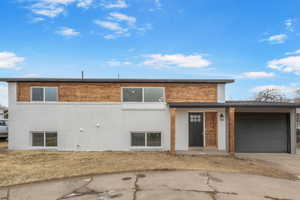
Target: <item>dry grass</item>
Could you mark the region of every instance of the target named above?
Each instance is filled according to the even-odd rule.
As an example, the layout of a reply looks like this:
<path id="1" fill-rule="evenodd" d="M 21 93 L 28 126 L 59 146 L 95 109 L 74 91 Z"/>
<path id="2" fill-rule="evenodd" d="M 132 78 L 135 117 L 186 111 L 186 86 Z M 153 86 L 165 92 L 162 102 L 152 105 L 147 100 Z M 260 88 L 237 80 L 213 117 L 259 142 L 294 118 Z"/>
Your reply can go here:
<path id="1" fill-rule="evenodd" d="M 166 153 L 158 152 L 68 152 L 46 151 L 3 151 L 0 155 L 0 186 L 4 186 L 46 180 L 85 175 L 109 173 L 132 171 L 168 169 L 173 170 L 201 170 L 225 172 L 235 172 L 252 174 L 283 178 L 294 179 L 294 176 L 284 171 L 272 167 L 268 164 L 257 160 L 248 160 L 240 159 L 230 156 L 177 156 Z"/>
<path id="2" fill-rule="evenodd" d="M 5 141 L 0 141 L 0 148 L 3 148 L 1 149 L 6 148 L 7 148 L 8 143 Z"/>

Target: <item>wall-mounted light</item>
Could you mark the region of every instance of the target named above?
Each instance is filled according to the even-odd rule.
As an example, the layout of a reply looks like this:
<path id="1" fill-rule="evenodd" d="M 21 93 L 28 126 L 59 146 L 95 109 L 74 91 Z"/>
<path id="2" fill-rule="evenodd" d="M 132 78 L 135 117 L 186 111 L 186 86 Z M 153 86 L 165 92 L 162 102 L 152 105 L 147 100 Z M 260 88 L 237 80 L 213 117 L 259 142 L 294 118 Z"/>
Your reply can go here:
<path id="1" fill-rule="evenodd" d="M 225 117 L 223 113 L 220 113 L 220 120 L 223 121 L 224 121 L 224 119 Z"/>
<path id="2" fill-rule="evenodd" d="M 82 128 L 79 129 L 80 132 L 84 132 L 84 129 Z"/>
<path id="3" fill-rule="evenodd" d="M 100 123 L 96 123 L 96 127 L 99 128 L 100 127 Z"/>

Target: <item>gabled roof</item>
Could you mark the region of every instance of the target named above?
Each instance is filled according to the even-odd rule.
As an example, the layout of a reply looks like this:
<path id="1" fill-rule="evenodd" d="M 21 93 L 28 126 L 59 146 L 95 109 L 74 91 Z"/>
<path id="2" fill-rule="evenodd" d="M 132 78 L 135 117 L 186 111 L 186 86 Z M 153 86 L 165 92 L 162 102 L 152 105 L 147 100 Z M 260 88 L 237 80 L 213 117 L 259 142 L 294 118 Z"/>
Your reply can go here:
<path id="1" fill-rule="evenodd" d="M 235 81 L 232 79 L 94 79 L 86 78 L 82 79 L 74 78 L 0 78 L 0 82 L 52 82 L 75 82 L 96 83 L 231 83 Z"/>

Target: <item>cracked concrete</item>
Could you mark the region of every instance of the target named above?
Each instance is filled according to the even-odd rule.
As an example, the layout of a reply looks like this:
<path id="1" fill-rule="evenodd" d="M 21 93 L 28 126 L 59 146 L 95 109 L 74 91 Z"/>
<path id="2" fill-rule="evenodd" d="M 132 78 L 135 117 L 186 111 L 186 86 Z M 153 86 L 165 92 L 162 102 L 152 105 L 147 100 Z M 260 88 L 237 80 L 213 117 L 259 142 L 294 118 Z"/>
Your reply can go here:
<path id="1" fill-rule="evenodd" d="M 239 158 L 252 159 L 256 159 L 265 161 L 269 163 L 273 166 L 289 172 L 295 175 L 300 179 L 300 148 L 297 149 L 297 154 L 279 153 L 238 153 L 234 155 L 238 157 Z"/>
<path id="2" fill-rule="evenodd" d="M 194 171 L 159 171 L 155 172 L 124 173 L 77 178 L 29 184 L 0 189 L 0 200 L 57 200 L 151 200 L 155 199 L 174 200 L 182 199 L 197 200 L 288 200 L 295 200 L 299 199 L 300 193 L 300 181 L 294 181 L 258 176 L 233 173 L 225 173 Z"/>

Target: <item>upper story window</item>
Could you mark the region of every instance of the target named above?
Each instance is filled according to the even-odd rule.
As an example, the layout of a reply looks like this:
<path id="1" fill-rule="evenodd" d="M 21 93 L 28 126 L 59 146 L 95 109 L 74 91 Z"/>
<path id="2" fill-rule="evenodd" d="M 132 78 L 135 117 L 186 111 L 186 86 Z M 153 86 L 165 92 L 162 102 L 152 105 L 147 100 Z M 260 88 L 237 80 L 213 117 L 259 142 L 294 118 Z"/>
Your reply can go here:
<path id="1" fill-rule="evenodd" d="M 32 87 L 31 90 L 31 101 L 48 102 L 54 101 L 58 101 L 58 88 L 56 87 Z"/>
<path id="2" fill-rule="evenodd" d="M 123 100 L 123 102 L 163 102 L 165 94 L 164 93 L 164 88 L 160 87 L 143 87 L 145 88 L 139 87 L 140 88 L 136 87 L 137 88 L 131 87 L 133 88 L 122 88 Z"/>

